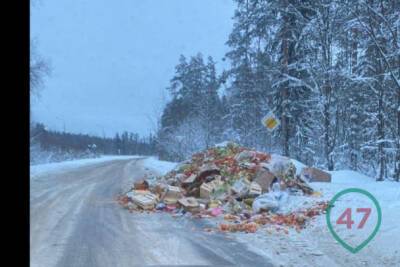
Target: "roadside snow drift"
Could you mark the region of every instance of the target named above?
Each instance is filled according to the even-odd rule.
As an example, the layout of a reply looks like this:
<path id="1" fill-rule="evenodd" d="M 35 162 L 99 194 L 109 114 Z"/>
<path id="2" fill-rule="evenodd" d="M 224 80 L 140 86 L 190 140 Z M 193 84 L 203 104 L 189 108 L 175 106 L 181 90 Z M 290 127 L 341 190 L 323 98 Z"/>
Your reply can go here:
<path id="1" fill-rule="evenodd" d="M 60 162 L 34 165 L 30 165 L 30 175 L 31 179 L 37 176 L 55 172 L 65 171 L 81 167 L 99 163 L 116 160 L 123 160 L 128 159 L 141 158 L 141 156 L 101 156 L 103 157 L 96 158 L 84 159 Z"/>

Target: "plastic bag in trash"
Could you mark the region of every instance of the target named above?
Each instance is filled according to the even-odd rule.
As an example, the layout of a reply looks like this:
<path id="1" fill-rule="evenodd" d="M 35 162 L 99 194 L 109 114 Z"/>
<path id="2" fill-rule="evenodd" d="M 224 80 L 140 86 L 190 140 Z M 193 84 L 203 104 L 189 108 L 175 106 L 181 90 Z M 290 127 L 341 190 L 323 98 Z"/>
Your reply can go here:
<path id="1" fill-rule="evenodd" d="M 159 210 L 163 210 L 166 206 L 164 203 L 160 202 L 161 203 L 156 204 L 156 209 Z"/>
<path id="2" fill-rule="evenodd" d="M 273 212 L 277 212 L 282 204 L 283 204 L 288 201 L 287 200 L 288 195 L 285 191 L 281 191 L 281 188 L 279 183 L 274 183 L 272 186 L 272 191 L 268 193 L 261 195 L 255 199 L 252 206 L 253 210 L 254 213 L 258 213 L 262 210 L 268 210 Z"/>
<path id="3" fill-rule="evenodd" d="M 245 182 L 245 181 L 243 178 L 235 182 L 231 188 L 232 191 L 237 194 L 242 195 L 246 195 L 249 190 L 249 188 L 250 184 Z"/>
<path id="4" fill-rule="evenodd" d="M 253 210 L 254 213 L 258 213 L 262 211 L 263 210 L 269 210 L 274 212 L 279 209 L 279 203 L 271 193 L 269 193 L 261 195 L 255 199 L 252 206 Z"/>

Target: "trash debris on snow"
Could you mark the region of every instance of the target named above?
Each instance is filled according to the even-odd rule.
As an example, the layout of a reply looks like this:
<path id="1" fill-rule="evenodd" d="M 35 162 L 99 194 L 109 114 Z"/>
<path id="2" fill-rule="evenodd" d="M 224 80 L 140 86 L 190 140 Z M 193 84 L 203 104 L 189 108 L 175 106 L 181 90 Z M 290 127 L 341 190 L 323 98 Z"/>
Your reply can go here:
<path id="1" fill-rule="evenodd" d="M 222 215 L 222 209 L 218 207 L 214 207 L 216 208 L 212 208 L 211 211 L 211 215 L 215 217 L 220 215 L 221 213 Z"/>
<path id="2" fill-rule="evenodd" d="M 272 159 L 270 154 L 256 151 L 231 142 L 227 142 L 202 152 L 194 154 L 191 159 L 178 164 L 175 169 L 163 176 L 146 178 L 134 183 L 133 189 L 118 199 L 120 204 L 130 210 L 149 210 L 170 212 L 175 216 L 193 216 L 199 218 L 222 217 L 229 224 L 223 223 L 217 228 L 221 231 L 254 233 L 261 226 L 266 224 L 293 227 L 297 230 L 301 230 L 309 219 L 324 212 L 328 203 L 321 202 L 310 206 L 305 205 L 304 197 L 314 198 L 318 196 L 306 182 L 309 179 L 329 181 L 319 171 L 309 171 L 305 170 L 301 175 L 296 175 L 296 168 L 289 158 L 280 156 Z"/>

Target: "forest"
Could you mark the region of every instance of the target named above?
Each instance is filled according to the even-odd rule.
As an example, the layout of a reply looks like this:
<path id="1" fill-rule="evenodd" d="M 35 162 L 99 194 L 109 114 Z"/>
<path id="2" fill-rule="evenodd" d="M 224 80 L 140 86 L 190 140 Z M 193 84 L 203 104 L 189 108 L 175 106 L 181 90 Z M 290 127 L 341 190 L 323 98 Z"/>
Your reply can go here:
<path id="1" fill-rule="evenodd" d="M 182 55 L 177 61 L 175 72 L 167 89 L 171 98 L 164 108 L 157 134 L 157 152 L 162 159 L 177 161 L 183 160 L 195 152 L 226 140 L 234 141 L 246 146 L 291 157 L 310 165 L 318 166 L 329 170 L 342 169 L 356 170 L 372 176 L 378 180 L 391 179 L 400 180 L 400 2 L 399 0 L 235 0 L 236 9 L 233 15 L 233 27 L 226 43 L 230 49 L 222 60 L 229 62 L 229 67 L 217 73 L 215 59 L 203 55 L 200 50 L 196 55 Z M 269 112 L 273 112 L 280 120 L 280 126 L 270 134 L 261 123 L 261 119 Z"/>
<path id="2" fill-rule="evenodd" d="M 31 164 L 36 164 L 69 160 L 80 158 L 89 158 L 98 157 L 102 155 L 154 155 L 156 151 L 155 137 L 151 135 L 147 137 L 140 137 L 135 133 L 124 132 L 120 134 L 117 133 L 114 138 L 93 136 L 85 134 L 78 134 L 48 130 L 44 124 L 36 123 L 30 127 L 30 160 Z"/>

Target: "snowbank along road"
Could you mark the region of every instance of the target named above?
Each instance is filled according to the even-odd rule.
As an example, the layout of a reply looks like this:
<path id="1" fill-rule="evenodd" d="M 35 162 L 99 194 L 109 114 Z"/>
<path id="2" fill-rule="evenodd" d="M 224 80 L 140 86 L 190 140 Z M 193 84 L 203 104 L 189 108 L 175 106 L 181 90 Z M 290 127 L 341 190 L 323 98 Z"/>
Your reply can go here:
<path id="1" fill-rule="evenodd" d="M 178 265 L 243 266 L 273 266 L 269 258 L 264 255 L 248 249 L 245 243 L 236 241 L 223 234 L 205 232 L 202 220 L 190 220 L 186 218 L 174 218 L 167 214 L 160 214 L 130 213 L 120 207 L 115 200 L 116 196 L 128 190 L 134 180 L 141 178 L 148 170 L 143 165 L 143 157 L 134 159 L 116 160 L 71 169 L 56 173 L 47 173 L 35 177 L 30 186 L 30 226 L 31 266 L 62 266 L 69 267 L 114 266 Z"/>

